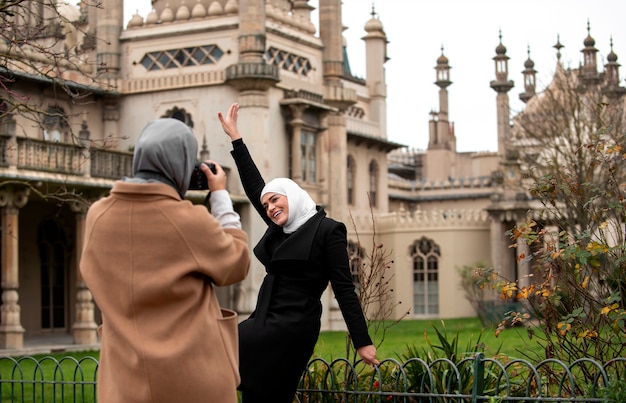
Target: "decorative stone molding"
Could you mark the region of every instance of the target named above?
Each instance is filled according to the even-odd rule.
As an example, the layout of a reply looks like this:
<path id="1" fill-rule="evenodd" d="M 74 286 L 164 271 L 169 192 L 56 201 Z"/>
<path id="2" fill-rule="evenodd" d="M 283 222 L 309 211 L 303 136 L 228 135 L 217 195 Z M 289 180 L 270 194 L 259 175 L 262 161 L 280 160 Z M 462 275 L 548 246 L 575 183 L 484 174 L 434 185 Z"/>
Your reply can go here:
<path id="1" fill-rule="evenodd" d="M 402 229 L 406 230 L 423 231 L 426 227 L 430 229 L 444 228 L 448 229 L 456 227 L 462 228 L 473 227 L 488 227 L 490 224 L 489 214 L 486 210 L 470 209 L 434 209 L 430 210 L 418 210 L 411 212 L 405 210 L 384 214 L 380 214 L 375 217 L 377 229 L 382 231 Z M 372 223 L 372 217 L 368 215 L 366 216 L 356 216 L 352 217 L 357 228 L 370 228 Z"/>
<path id="2" fill-rule="evenodd" d="M 227 67 L 226 72 L 226 77 L 225 82 L 240 91 L 248 91 L 250 90 L 265 91 L 280 81 L 279 71 L 276 66 L 264 63 L 239 63 Z"/>

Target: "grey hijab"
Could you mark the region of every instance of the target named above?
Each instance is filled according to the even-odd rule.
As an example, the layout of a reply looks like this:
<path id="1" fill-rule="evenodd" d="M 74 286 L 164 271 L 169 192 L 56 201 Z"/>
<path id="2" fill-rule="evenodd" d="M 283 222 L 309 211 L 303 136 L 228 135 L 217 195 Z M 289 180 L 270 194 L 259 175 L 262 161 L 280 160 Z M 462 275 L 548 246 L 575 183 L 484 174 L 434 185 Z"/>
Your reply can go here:
<path id="1" fill-rule="evenodd" d="M 133 178 L 124 178 L 124 180 L 134 182 L 149 182 L 158 181 L 172 186 L 183 198 L 188 188 L 190 179 L 196 160 L 198 149 L 197 140 L 189 127 L 181 121 L 171 118 L 162 118 L 149 123 L 142 131 L 135 146 L 133 161 Z"/>

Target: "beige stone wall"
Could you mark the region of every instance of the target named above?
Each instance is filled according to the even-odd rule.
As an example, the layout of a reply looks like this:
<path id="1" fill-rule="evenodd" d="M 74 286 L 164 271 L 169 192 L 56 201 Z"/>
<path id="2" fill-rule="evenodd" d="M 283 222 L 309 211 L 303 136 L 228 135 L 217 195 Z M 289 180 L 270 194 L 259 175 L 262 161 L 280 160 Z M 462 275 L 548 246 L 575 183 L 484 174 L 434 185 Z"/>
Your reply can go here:
<path id="1" fill-rule="evenodd" d="M 354 217 L 354 225 L 349 227 L 350 239 L 356 243 L 357 236 L 366 251 L 370 250 L 373 239 L 390 252 L 393 294 L 392 304 L 402 303 L 394 308 L 393 318 L 400 318 L 405 312 L 410 311 L 408 318 L 417 318 L 413 311 L 413 268 L 409 250 L 412 244 L 422 237 L 430 238 L 441 249 L 441 257 L 439 261 L 439 313 L 436 317 L 449 318 L 475 316 L 475 312 L 465 297 L 459 283 L 458 269 L 480 262 L 490 264 L 491 249 L 490 242 L 490 222 L 485 211 L 476 210 L 448 210 L 432 209 L 411 214 L 391 213 L 378 216 L 375 223 L 377 229 L 373 230 L 371 217 L 363 216 Z"/>

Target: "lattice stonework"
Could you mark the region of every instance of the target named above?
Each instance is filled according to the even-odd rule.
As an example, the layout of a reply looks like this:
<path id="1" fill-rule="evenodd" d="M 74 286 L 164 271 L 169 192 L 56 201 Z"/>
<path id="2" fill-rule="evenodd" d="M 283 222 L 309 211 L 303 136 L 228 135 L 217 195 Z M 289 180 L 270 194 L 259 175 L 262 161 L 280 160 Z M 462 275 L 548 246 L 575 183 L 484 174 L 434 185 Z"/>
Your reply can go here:
<path id="1" fill-rule="evenodd" d="M 300 75 L 307 76 L 312 67 L 310 61 L 306 58 L 272 47 L 271 47 L 266 51 L 265 58 L 267 62 L 280 68 Z"/>
<path id="2" fill-rule="evenodd" d="M 211 64 L 215 64 L 220 60 L 224 53 L 217 45 L 205 45 L 204 46 L 190 47 L 186 48 L 152 52 L 145 54 L 140 63 L 149 71 L 162 70 L 167 69 L 194 66 L 198 66 Z"/>

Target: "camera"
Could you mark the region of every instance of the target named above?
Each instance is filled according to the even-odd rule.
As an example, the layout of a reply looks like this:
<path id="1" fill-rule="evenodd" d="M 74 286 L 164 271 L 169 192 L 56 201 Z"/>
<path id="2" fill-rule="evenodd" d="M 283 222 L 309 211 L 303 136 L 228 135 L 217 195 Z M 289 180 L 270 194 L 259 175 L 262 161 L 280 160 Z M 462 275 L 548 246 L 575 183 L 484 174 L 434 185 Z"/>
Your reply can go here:
<path id="1" fill-rule="evenodd" d="M 202 164 L 207 165 L 214 175 L 217 173 L 215 164 L 202 162 L 203 163 L 196 163 L 194 169 L 192 173 L 188 190 L 208 190 L 209 188 L 207 178 L 203 171 L 200 168 Z"/>

